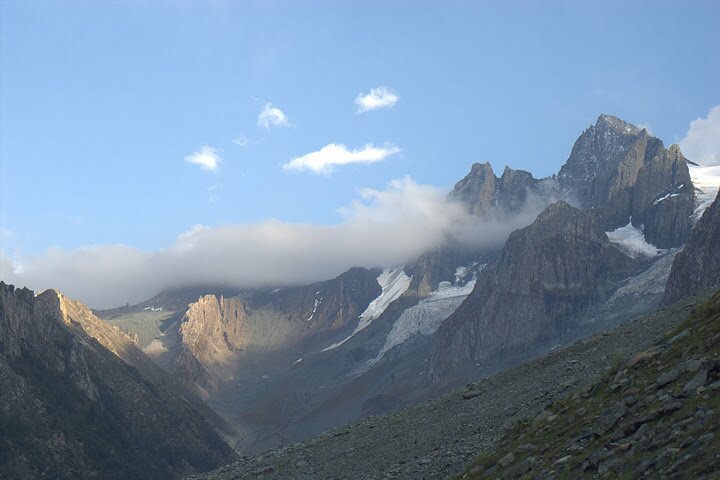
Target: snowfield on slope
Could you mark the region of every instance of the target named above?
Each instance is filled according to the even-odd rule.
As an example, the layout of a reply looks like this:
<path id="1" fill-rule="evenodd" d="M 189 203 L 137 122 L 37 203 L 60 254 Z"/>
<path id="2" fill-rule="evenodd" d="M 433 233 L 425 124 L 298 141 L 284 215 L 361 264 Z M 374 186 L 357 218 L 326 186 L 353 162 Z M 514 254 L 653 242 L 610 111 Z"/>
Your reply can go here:
<path id="1" fill-rule="evenodd" d="M 638 255 L 649 257 L 654 257 L 666 251 L 660 249 L 646 241 L 644 234 L 642 230 L 632 225 L 631 218 L 627 225 L 606 233 L 611 243 L 615 244 L 622 252 L 635 259 Z"/>
<path id="2" fill-rule="evenodd" d="M 323 349 L 323 352 L 331 350 L 340 346 L 346 342 L 356 334 L 371 324 L 373 320 L 377 319 L 391 303 L 401 296 L 410 286 L 411 277 L 407 276 L 402 268 L 396 269 L 385 269 L 377 278 L 378 283 L 382 289 L 380 295 L 371 302 L 363 313 L 360 315 L 358 324 L 354 331 L 346 338 Z"/>

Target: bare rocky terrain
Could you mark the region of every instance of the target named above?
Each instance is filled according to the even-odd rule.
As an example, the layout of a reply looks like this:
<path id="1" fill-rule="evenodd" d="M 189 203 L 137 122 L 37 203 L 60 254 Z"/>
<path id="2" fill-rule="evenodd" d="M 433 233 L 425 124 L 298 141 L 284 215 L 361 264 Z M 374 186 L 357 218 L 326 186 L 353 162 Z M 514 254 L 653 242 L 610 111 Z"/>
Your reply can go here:
<path id="1" fill-rule="evenodd" d="M 463 472 L 478 454 L 489 451 L 505 432 L 519 421 L 534 417 L 555 401 L 595 384 L 611 366 L 656 343 L 667 333 L 683 321 L 699 300 L 695 299 L 681 302 L 656 313 L 640 317 L 614 330 L 582 340 L 567 348 L 553 352 L 543 358 L 511 369 L 430 402 L 379 417 L 372 417 L 350 426 L 331 431 L 312 440 L 271 451 L 256 457 L 244 458 L 239 462 L 207 474 L 191 477 L 195 479 L 220 480 L 259 478 L 276 479 L 292 478 L 297 479 L 444 479 Z"/>
<path id="2" fill-rule="evenodd" d="M 662 341 L 616 365 L 597 383 L 590 388 L 554 403 L 530 420 L 521 421 L 505 435 L 490 453 L 483 455 L 461 478 L 529 478 L 544 479 L 567 478 L 688 478 L 698 479 L 717 478 L 720 467 L 720 422 L 718 418 L 720 397 L 720 291 L 694 310 L 686 321 L 665 336 Z"/>

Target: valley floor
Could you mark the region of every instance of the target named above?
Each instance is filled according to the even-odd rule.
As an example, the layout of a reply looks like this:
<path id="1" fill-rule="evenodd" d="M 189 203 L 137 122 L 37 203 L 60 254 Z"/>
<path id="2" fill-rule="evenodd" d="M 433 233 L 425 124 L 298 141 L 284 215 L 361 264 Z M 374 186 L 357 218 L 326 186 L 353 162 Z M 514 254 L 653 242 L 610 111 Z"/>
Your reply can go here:
<path id="1" fill-rule="evenodd" d="M 610 332 L 599 334 L 537 360 L 511 369 L 430 402 L 384 416 L 372 417 L 353 425 L 331 431 L 309 441 L 269 452 L 193 478 L 211 480 L 248 479 L 252 478 L 283 479 L 442 479 L 464 472 L 477 455 L 488 451 L 508 429 L 521 420 L 534 417 L 553 402 L 597 382 L 613 364 L 656 343 L 663 335 L 686 319 L 697 300 L 687 300 L 656 313 L 640 317 Z"/>

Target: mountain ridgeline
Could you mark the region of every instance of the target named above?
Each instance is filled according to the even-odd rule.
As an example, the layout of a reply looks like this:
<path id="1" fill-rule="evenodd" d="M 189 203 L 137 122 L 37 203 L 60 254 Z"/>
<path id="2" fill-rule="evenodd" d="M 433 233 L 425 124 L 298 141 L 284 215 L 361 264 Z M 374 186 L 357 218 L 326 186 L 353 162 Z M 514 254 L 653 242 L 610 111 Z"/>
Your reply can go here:
<path id="1" fill-rule="evenodd" d="M 507 217 L 522 211 L 532 204 L 541 208 L 557 200 L 565 200 L 579 208 L 595 210 L 599 214 L 600 225 L 608 232 L 629 223 L 636 227 L 642 226 L 647 241 L 663 249 L 681 246 L 689 235 L 695 198 L 693 185 L 685 158 L 676 144 L 665 150 L 661 140 L 634 126 L 610 115 L 601 115 L 595 124 L 584 131 L 574 144 L 570 156 L 557 175 L 536 180 L 531 173 L 506 167 L 501 177 L 496 177 L 489 163 L 473 165 L 469 174 L 455 185 L 449 197 L 463 203 L 469 211 L 481 216 L 491 214 Z"/>

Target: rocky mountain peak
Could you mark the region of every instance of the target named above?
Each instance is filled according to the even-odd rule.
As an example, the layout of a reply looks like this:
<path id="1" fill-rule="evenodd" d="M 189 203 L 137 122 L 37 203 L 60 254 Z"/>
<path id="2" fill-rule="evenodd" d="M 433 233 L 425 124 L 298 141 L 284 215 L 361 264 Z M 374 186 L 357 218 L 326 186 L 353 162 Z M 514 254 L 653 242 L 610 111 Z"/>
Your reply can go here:
<path id="1" fill-rule="evenodd" d="M 555 178 L 535 179 L 531 173 L 523 170 L 514 170 L 506 165 L 500 178 L 496 176 L 490 164 L 487 162 L 482 164 L 474 163 L 468 175 L 458 182 L 450 193 L 449 198 L 459 201 L 474 215 L 502 217 L 517 214 L 528 206 L 528 202 L 538 203 L 544 206 L 560 197 Z"/>
<path id="2" fill-rule="evenodd" d="M 635 227 L 644 228 L 647 240 L 661 248 L 677 247 L 683 244 L 691 228 L 690 216 L 694 207 L 694 193 L 686 160 L 677 146 L 665 149 L 661 141 L 646 131 L 610 115 L 601 115 L 596 124 L 582 133 L 575 143 L 568 159 L 559 172 L 558 179 L 562 191 L 576 199 L 582 208 L 596 209 L 599 213 L 603 228 L 608 231 L 621 227 L 631 221 Z"/>
<path id="3" fill-rule="evenodd" d="M 594 127 L 600 131 L 611 130 L 619 134 L 628 135 L 638 135 L 644 130 L 617 117 L 605 114 L 600 114 Z"/>
<path id="4" fill-rule="evenodd" d="M 494 172 L 492 166 L 489 161 L 487 161 L 482 163 L 474 162 L 471 167 L 471 174 L 478 175 L 494 175 Z"/>

